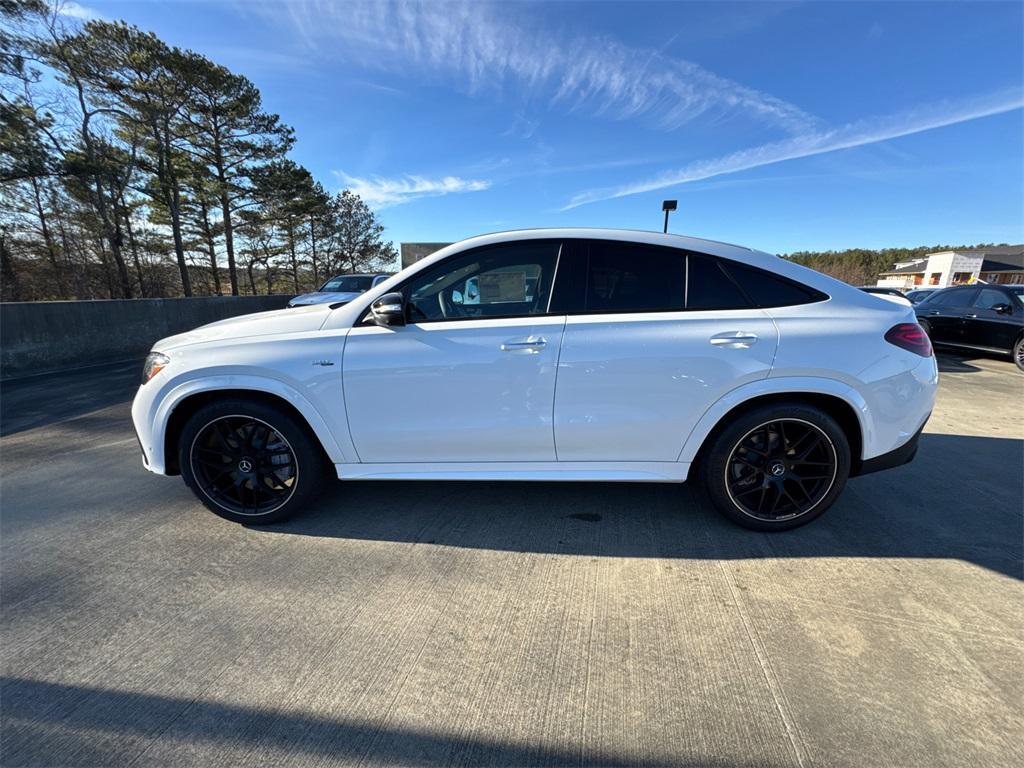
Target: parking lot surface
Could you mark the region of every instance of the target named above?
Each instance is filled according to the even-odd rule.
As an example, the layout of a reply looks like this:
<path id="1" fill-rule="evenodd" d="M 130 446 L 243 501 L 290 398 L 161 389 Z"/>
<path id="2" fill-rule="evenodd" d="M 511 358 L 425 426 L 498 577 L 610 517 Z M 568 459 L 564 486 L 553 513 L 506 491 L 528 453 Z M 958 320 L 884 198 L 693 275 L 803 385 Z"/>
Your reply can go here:
<path id="1" fill-rule="evenodd" d="M 128 418 L 138 372 L 136 363 L 3 383 L 0 449 L 1 764 L 13 765 L 329 765 L 336 764 L 822 766 L 1003 766 L 1024 764 L 1024 597 L 1022 578 L 1022 499 L 1024 495 L 1024 377 L 1007 361 L 943 356 L 939 401 L 912 465 L 852 480 L 840 501 L 820 520 L 788 534 L 757 534 L 727 524 L 686 486 L 629 484 L 337 483 L 308 513 L 286 524 L 260 529 L 229 524 L 201 508 L 179 480 L 144 472 Z"/>

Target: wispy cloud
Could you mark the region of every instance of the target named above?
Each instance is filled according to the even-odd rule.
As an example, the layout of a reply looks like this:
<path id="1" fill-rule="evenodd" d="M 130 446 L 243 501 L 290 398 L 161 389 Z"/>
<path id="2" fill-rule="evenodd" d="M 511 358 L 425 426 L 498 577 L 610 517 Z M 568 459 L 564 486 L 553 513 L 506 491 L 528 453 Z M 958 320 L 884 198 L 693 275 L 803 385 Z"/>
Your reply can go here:
<path id="1" fill-rule="evenodd" d="M 378 176 L 362 177 L 351 176 L 341 171 L 334 172 L 342 185 L 356 193 L 372 208 L 380 209 L 408 202 L 419 198 L 441 196 L 449 194 L 480 191 L 488 189 L 491 185 L 490 181 L 466 179 L 455 176 L 447 176 L 433 179 L 415 175 L 408 175 L 397 178 L 386 178 Z"/>
<path id="2" fill-rule="evenodd" d="M 801 133 L 819 124 L 816 118 L 790 103 L 715 74 L 691 62 L 669 56 L 660 50 L 635 48 L 606 37 L 551 34 L 519 4 L 498 5 L 463 2 L 332 2 L 328 0 L 296 0 L 286 3 L 258 3 L 250 7 L 278 24 L 289 24 L 309 48 L 319 55 L 345 55 L 369 67 L 412 69 L 427 76 L 446 77 L 471 94 L 488 92 L 502 96 L 515 89 L 530 101 L 543 101 L 570 111 L 584 111 L 614 119 L 645 118 L 664 129 L 674 129 L 701 116 L 711 119 L 742 115 L 791 133 Z"/>
<path id="3" fill-rule="evenodd" d="M 883 117 L 862 120 L 831 129 L 809 132 L 795 137 L 750 148 L 712 159 L 694 162 L 680 168 L 620 186 L 585 191 L 573 196 L 561 210 L 567 210 L 598 201 L 623 197 L 805 157 L 871 144 L 1024 108 L 1024 96 L 1019 89 L 1015 88 L 957 103 L 943 102 Z"/>
<path id="4" fill-rule="evenodd" d="M 94 9 L 84 6 L 76 2 L 63 2 L 59 1 L 52 4 L 58 15 L 83 21 L 100 20 L 105 17 Z"/>
<path id="5" fill-rule="evenodd" d="M 530 118 L 521 112 L 517 112 L 512 123 L 501 135 L 505 137 L 510 137 L 522 139 L 529 139 L 533 137 L 537 130 L 540 124 L 539 120 Z"/>

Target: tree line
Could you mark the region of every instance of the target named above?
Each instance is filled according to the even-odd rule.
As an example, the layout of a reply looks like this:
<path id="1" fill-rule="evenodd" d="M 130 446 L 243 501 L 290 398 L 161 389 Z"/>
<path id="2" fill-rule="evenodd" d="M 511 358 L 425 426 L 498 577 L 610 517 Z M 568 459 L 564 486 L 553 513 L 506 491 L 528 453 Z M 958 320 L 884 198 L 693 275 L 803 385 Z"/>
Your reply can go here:
<path id="1" fill-rule="evenodd" d="M 993 247 L 993 243 L 965 246 L 936 245 L 905 248 L 865 249 L 857 248 L 838 251 L 802 251 L 781 255 L 785 258 L 824 273 L 853 285 L 875 285 L 880 272 L 890 270 L 895 263 L 924 258 L 927 254 L 943 251 Z"/>
<path id="2" fill-rule="evenodd" d="M 123 22 L 91 21 L 84 24 L 69 21 L 44 0 L 0 0 L 0 288 L 3 300 L 119 298 L 303 292 L 335 273 L 381 270 L 397 257 L 372 211 L 349 189 L 332 195 L 306 169 L 287 157 L 295 141 L 294 130 L 263 108 L 259 91 L 251 81 L 193 51 L 172 47 L 154 35 Z"/>

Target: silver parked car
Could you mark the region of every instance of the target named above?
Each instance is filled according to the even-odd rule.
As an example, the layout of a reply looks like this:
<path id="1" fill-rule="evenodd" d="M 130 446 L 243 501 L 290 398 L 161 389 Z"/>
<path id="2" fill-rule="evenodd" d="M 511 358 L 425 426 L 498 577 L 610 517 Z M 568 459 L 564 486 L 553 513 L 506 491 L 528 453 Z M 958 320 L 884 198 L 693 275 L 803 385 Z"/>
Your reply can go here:
<path id="1" fill-rule="evenodd" d="M 373 273 L 369 274 L 352 274 L 335 276 L 326 282 L 315 292 L 305 294 L 295 297 L 289 301 L 288 307 L 304 306 L 319 304 L 345 304 L 389 277 L 393 273 Z"/>

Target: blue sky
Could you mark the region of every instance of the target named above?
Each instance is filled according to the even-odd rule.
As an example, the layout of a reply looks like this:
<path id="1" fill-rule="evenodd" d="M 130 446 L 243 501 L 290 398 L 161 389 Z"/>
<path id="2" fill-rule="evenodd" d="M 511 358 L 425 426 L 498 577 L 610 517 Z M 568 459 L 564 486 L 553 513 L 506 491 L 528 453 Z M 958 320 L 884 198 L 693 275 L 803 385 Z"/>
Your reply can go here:
<path id="1" fill-rule="evenodd" d="M 605 226 L 660 230 L 662 199 L 679 199 L 671 230 L 774 251 L 1024 241 L 1024 16 L 1019 2 L 593 3 L 384 3 L 280 1 L 85 2 L 70 6 L 71 13 L 124 19 L 245 74 L 260 87 L 266 107 L 295 127 L 298 139 L 293 155 L 331 190 L 352 187 L 373 205 L 393 240 L 449 241 L 484 232 L 531 226 Z"/>

